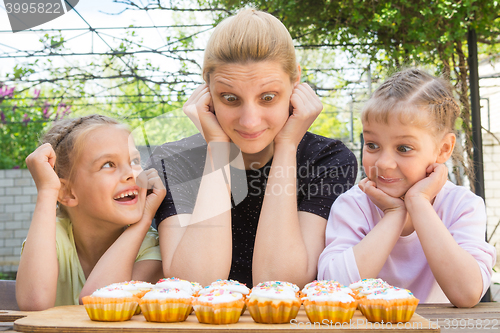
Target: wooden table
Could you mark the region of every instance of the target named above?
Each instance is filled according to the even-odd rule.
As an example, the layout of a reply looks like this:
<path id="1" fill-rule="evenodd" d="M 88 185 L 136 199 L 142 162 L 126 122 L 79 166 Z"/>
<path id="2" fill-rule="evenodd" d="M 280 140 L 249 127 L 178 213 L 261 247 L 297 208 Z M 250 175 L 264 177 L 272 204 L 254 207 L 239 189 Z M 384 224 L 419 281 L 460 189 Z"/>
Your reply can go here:
<path id="1" fill-rule="evenodd" d="M 438 325 L 441 332 L 483 332 L 500 332 L 500 303 L 481 303 L 470 309 L 459 309 L 447 304 L 427 304 L 418 306 L 416 313 L 426 319 L 430 321 L 430 327 L 435 333 Z M 15 332 L 14 327 L 13 320 L 26 316 L 30 312 L 12 311 L 6 311 L 4 312 L 0 310 L 0 332 Z M 406 330 L 400 328 L 393 330 L 397 332 Z M 358 330 L 354 332 L 366 332 L 372 330 Z M 316 331 L 314 328 L 306 330 L 312 332 Z M 325 327 L 316 330 L 318 331 L 324 331 Z M 289 327 L 291 332 L 296 327 Z"/>

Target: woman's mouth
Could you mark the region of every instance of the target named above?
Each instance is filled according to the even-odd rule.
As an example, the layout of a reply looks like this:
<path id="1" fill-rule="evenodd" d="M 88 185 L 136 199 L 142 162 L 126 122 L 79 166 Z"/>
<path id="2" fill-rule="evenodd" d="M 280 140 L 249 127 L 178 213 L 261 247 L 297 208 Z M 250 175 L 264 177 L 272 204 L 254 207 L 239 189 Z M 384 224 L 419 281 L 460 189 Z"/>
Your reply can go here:
<path id="1" fill-rule="evenodd" d="M 252 132 L 250 133 L 236 130 L 237 133 L 242 137 L 246 139 L 253 139 L 258 137 L 266 131 L 264 130 L 256 132 Z"/>

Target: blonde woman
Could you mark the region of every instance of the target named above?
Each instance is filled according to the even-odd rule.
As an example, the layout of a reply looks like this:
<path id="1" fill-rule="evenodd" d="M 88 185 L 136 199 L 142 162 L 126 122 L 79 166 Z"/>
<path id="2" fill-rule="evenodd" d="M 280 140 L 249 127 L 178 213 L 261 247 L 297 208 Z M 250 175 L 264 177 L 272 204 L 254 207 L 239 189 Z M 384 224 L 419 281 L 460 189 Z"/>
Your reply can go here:
<path id="1" fill-rule="evenodd" d="M 324 247 L 325 227 L 330 207 L 336 197 L 354 185 L 357 169 L 356 157 L 339 141 L 306 132 L 322 110 L 320 99 L 308 85 L 300 82 L 301 69 L 296 61 L 293 43 L 289 33 L 279 20 L 269 14 L 251 9 L 246 9 L 220 23 L 213 32 L 204 53 L 203 76 L 206 83 L 197 88 L 184 106 L 184 111 L 197 126 L 202 133 L 179 141 L 162 145 L 154 153 L 151 162 L 165 178 L 169 191 L 156 214 L 161 248 L 164 274 L 202 283 L 206 285 L 218 279 L 232 278 L 249 285 L 268 280 L 283 280 L 302 285 L 316 279 L 318 258 Z"/>

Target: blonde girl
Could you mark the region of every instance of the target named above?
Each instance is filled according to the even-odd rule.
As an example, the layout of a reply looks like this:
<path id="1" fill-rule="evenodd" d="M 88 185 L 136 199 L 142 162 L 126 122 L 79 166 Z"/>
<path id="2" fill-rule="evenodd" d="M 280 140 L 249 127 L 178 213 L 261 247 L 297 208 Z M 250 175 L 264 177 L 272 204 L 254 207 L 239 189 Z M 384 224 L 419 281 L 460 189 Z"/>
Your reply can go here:
<path id="1" fill-rule="evenodd" d="M 43 310 L 54 306 L 79 304 L 82 297 L 90 294 L 96 289 L 112 283 L 135 279 L 155 282 L 161 275 L 161 260 L 157 237 L 150 227 L 151 220 L 166 192 L 155 170 L 142 172 L 139 153 L 131 139 L 129 130 L 111 118 L 97 115 L 83 117 L 56 122 L 44 137 L 43 144 L 27 157 L 26 162 L 36 184 L 38 196 L 29 231 L 25 241 L 17 275 L 16 294 L 18 304 L 21 310 Z M 147 188 L 152 188 L 152 193 L 146 196 Z"/>
<path id="2" fill-rule="evenodd" d="M 447 180 L 448 170 L 444 163 L 451 157 L 455 144 L 454 124 L 459 112 L 459 106 L 453 97 L 449 83 L 417 69 L 408 69 L 394 75 L 376 90 L 362 111 L 363 134 L 365 142 L 363 149 L 363 164 L 367 177 L 337 200 L 332 207 L 327 225 L 326 238 L 326 247 L 319 259 L 319 279 L 336 279 L 345 284 L 366 278 L 381 278 L 396 286 L 410 289 L 422 303 L 450 302 L 459 307 L 470 307 L 477 304 L 488 288 L 496 256 L 494 248 L 485 242 L 486 213 L 483 200 L 464 187 L 457 186 Z"/>

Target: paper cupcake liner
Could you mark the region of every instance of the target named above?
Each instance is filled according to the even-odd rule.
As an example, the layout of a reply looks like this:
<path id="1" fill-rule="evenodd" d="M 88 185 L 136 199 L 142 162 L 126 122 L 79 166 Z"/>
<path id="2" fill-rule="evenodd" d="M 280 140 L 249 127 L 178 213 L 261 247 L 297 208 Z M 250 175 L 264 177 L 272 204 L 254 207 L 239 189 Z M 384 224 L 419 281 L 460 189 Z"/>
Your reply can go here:
<path id="1" fill-rule="evenodd" d="M 250 314 L 255 322 L 262 323 L 276 324 L 283 323 L 288 323 L 297 316 L 301 303 L 299 299 L 291 300 L 262 299 L 255 299 L 249 298 L 247 301 L 247 307 Z"/>
<path id="2" fill-rule="evenodd" d="M 349 322 L 352 318 L 356 309 L 357 305 L 357 301 L 351 302 L 329 301 L 318 301 L 304 300 L 304 306 L 307 316 L 312 323 L 318 322 L 322 323 L 325 318 L 330 322 L 336 323 L 340 323 Z"/>
<path id="3" fill-rule="evenodd" d="M 135 313 L 139 303 L 139 299 L 135 297 L 119 298 L 107 298 L 86 296 L 81 299 L 90 319 L 96 321 L 125 321 L 130 319 Z"/>
<path id="4" fill-rule="evenodd" d="M 380 322 L 383 321 L 392 323 L 409 322 L 417 307 L 419 300 L 415 297 L 411 298 L 390 300 L 374 299 L 367 299 L 367 298 L 360 300 L 359 306 L 362 312 L 369 322 Z"/>
<path id="5" fill-rule="evenodd" d="M 141 299 L 139 305 L 146 320 L 150 322 L 178 322 L 185 321 L 191 312 L 192 308 L 191 299 L 177 299 L 174 298 L 170 299 L 155 300 L 153 299 L 148 300 Z"/>
<path id="6" fill-rule="evenodd" d="M 242 298 L 238 300 L 226 303 L 217 303 L 215 304 L 207 302 L 203 302 L 196 300 L 193 301 L 193 305 L 197 318 L 200 323 L 215 324 L 229 324 L 238 322 L 245 304 Z"/>

